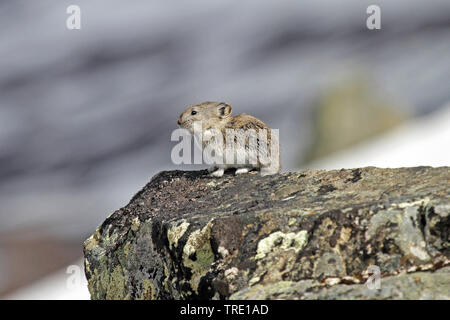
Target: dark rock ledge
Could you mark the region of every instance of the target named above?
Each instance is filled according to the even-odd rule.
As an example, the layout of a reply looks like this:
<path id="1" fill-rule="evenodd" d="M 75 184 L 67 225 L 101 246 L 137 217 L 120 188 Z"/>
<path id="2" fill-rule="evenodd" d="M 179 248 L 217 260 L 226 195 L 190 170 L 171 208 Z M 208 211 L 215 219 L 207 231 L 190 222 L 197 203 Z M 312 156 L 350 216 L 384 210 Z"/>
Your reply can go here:
<path id="1" fill-rule="evenodd" d="M 450 299 L 450 172 L 448 167 L 435 168 L 425 167 L 391 169 L 367 168 L 348 170 L 295 172 L 262 177 L 257 174 L 235 176 L 228 174 L 219 179 L 210 178 L 205 171 L 171 171 L 159 173 L 140 191 L 133 197 L 129 204 L 110 215 L 84 244 L 86 274 L 92 299 L 446 299 Z M 380 289 L 369 289 L 366 282 L 371 275 L 368 266 L 378 266 L 381 272 Z"/>

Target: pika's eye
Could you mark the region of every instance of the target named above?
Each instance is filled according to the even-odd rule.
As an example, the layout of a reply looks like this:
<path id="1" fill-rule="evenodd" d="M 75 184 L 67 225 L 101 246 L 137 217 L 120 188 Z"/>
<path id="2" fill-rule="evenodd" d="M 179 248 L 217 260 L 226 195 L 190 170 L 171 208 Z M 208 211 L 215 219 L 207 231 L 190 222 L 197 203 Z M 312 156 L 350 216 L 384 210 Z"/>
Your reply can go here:
<path id="1" fill-rule="evenodd" d="M 197 111 L 193 110 L 192 109 L 191 115 L 196 115 L 197 113 Z"/>

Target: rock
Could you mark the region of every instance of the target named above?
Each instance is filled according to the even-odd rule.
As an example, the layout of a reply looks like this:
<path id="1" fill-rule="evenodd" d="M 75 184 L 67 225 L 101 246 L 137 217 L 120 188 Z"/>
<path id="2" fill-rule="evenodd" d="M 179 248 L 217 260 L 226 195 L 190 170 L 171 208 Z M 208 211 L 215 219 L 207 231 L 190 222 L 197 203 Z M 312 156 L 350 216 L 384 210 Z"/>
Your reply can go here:
<path id="1" fill-rule="evenodd" d="M 281 281 L 277 283 L 264 285 L 254 285 L 239 291 L 232 295 L 230 299 L 332 299 L 410 299 L 414 300 L 423 299 L 450 299 L 449 291 L 450 283 L 450 267 L 445 267 L 434 272 L 419 272 L 386 277 L 382 279 L 382 284 L 379 289 L 374 290 L 368 288 L 366 284 L 340 284 L 336 283 L 331 285 L 322 284 L 312 280 L 302 280 L 297 282 L 289 281 Z"/>
<path id="2" fill-rule="evenodd" d="M 111 214 L 84 244 L 85 270 L 92 299 L 450 299 L 450 173 L 448 167 L 435 168 L 427 167 L 388 169 L 370 167 L 348 170 L 294 172 L 262 177 L 258 174 L 235 176 L 230 173 L 219 179 L 209 178 L 206 171 L 171 171 L 159 173 L 124 207 Z"/>

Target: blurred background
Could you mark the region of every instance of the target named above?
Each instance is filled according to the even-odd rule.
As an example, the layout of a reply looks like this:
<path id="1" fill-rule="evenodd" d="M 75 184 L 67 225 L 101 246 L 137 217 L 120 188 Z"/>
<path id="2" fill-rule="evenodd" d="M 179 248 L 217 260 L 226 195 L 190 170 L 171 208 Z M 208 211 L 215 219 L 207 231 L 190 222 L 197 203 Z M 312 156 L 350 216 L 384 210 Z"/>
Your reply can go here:
<path id="1" fill-rule="evenodd" d="M 0 4 L 0 299 L 89 299 L 82 269 L 82 243 L 109 214 L 123 205 L 159 171 L 173 169 L 199 169 L 191 166 L 179 167 L 171 163 L 170 152 L 176 143 L 169 140 L 177 118 L 187 105 L 208 100 L 224 101 L 232 105 L 234 114 L 249 113 L 280 129 L 283 171 L 311 168 L 327 169 L 366 166 L 394 167 L 424 165 L 441 166 L 450 164 L 450 0 L 348 0 L 344 1 L 326 0 L 281 1 L 263 0 L 238 1 L 224 0 L 154 1 L 72 0 L 2 0 Z M 71 3 L 81 7 L 81 30 L 68 30 L 66 9 Z M 381 30 L 368 30 L 366 8 L 375 3 L 381 8 Z M 69 269 L 69 265 L 79 266 L 81 273 Z"/>

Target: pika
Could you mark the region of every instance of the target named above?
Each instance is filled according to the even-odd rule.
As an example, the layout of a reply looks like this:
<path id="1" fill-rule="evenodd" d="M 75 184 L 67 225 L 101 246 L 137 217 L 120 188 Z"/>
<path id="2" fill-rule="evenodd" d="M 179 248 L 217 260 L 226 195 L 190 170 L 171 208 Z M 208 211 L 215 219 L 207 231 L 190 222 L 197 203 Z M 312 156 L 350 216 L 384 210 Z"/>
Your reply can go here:
<path id="1" fill-rule="evenodd" d="M 214 102 L 208 101 L 202 103 L 188 106 L 186 110 L 180 115 L 177 122 L 180 127 L 186 129 L 194 136 L 194 140 L 205 156 L 205 149 L 208 148 L 213 151 L 216 161 L 208 170 L 213 177 L 222 177 L 226 169 L 231 168 L 236 168 L 235 175 L 247 173 L 252 170 L 259 170 L 262 175 L 267 175 L 279 173 L 281 169 L 278 131 L 274 132 L 269 126 L 262 121 L 248 114 L 240 114 L 235 116 L 231 116 L 232 108 L 229 104 L 222 102 Z M 231 142 L 232 147 L 230 153 L 227 153 L 229 147 Z M 235 145 L 241 141 L 241 145 Z M 265 153 L 266 157 L 260 157 Z M 223 146 L 226 146 L 224 151 Z"/>

